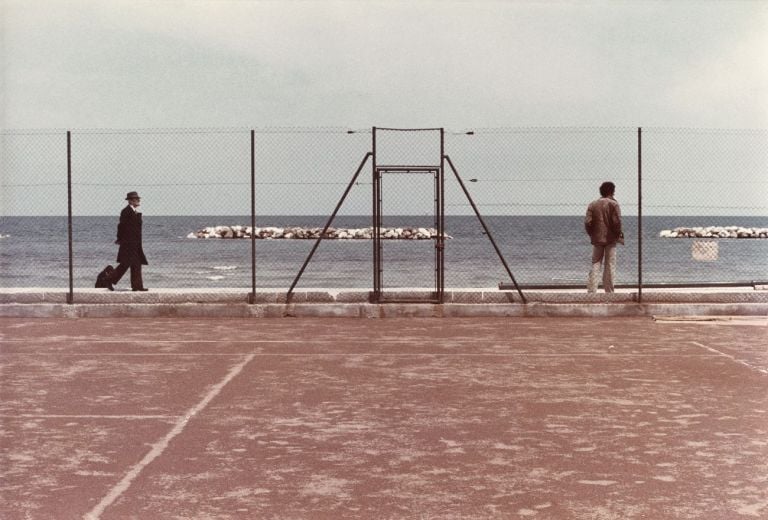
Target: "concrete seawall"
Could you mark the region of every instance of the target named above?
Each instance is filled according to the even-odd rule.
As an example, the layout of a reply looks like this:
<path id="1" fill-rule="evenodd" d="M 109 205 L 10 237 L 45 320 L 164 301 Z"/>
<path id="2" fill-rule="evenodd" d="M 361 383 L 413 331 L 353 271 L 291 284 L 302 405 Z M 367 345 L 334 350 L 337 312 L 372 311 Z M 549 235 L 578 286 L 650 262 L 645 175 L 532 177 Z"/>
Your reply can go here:
<path id="1" fill-rule="evenodd" d="M 242 289 L 159 289 L 144 293 L 98 289 L 77 289 L 72 304 L 67 303 L 68 291 L 59 289 L 0 288 L 0 317 L 238 317 L 242 318 L 279 317 L 343 317 L 347 318 L 508 316 L 527 317 L 572 316 L 576 317 L 714 315 L 768 316 L 768 288 L 764 286 L 725 289 L 686 289 L 642 291 L 642 299 L 636 290 L 627 290 L 609 294 L 558 290 L 525 292 L 527 303 L 523 304 L 517 292 L 492 289 L 467 289 L 445 290 L 444 304 L 424 303 L 370 303 L 370 293 L 364 290 L 318 289 L 295 292 L 289 303 L 283 291 L 257 290 L 253 303 L 249 303 L 250 292 Z M 415 300 L 429 298 L 429 292 L 413 290 L 386 293 L 388 298 Z"/>

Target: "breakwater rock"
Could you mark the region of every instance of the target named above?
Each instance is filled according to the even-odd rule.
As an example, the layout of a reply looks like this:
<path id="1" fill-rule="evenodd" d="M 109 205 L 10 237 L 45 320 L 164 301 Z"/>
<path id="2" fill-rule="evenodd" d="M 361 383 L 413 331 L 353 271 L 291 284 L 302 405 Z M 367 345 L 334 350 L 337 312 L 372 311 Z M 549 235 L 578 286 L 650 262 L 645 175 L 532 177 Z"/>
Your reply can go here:
<path id="1" fill-rule="evenodd" d="M 659 235 L 661 238 L 746 238 L 763 239 L 768 238 L 768 228 L 764 228 L 733 226 L 712 226 L 708 227 L 678 227 L 671 230 L 662 230 Z"/>
<path id="2" fill-rule="evenodd" d="M 284 227 L 256 227 L 254 233 L 255 239 L 319 239 L 324 228 Z M 253 229 L 249 226 L 215 226 L 213 227 L 206 227 L 188 234 L 186 238 L 251 238 Z M 424 240 L 436 238 L 438 234 L 436 229 L 419 227 L 404 227 L 400 228 L 381 228 L 380 237 L 384 239 L 403 240 Z M 367 228 L 329 228 L 323 236 L 324 239 L 373 239 L 373 227 Z M 453 238 L 445 234 L 446 239 Z"/>

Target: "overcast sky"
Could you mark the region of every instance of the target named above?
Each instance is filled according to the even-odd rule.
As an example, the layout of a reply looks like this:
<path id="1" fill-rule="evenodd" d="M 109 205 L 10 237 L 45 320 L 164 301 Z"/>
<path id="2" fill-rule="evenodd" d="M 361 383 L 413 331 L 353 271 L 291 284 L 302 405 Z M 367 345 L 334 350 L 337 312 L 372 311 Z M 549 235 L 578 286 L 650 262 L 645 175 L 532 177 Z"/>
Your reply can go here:
<path id="1" fill-rule="evenodd" d="M 768 0 L 573 1 L 412 1 L 102 0 L 0 0 L 0 127 L 7 129 L 1 151 L 0 214 L 65 214 L 65 129 L 97 129 L 95 133 L 74 133 L 75 214 L 111 214 L 127 191 L 140 190 L 154 214 L 246 214 L 249 210 L 250 163 L 248 129 L 272 127 L 342 127 L 333 134 L 283 135 L 260 133 L 257 148 L 257 204 L 260 212 L 328 214 L 370 143 L 370 135 L 344 133 L 343 128 L 398 127 L 444 127 L 451 132 L 447 149 L 465 176 L 480 179 L 471 189 L 487 213 L 583 212 L 583 205 L 596 195 L 599 178 L 619 181 L 627 213 L 635 212 L 637 149 L 633 128 L 768 129 Z M 674 135 L 649 133 L 643 150 L 649 211 L 765 215 L 768 156 L 764 133 L 699 135 L 689 140 L 687 130 Z M 494 134 L 496 127 L 622 127 L 620 134 L 602 128 L 593 134 Z M 234 128 L 243 131 L 193 135 L 175 130 L 162 134 L 102 132 L 98 129 L 161 129 Z M 343 212 L 367 213 L 370 194 L 361 186 L 358 205 L 346 204 Z M 408 193 L 393 197 L 403 212 L 421 213 L 406 203 Z M 13 133 L 13 129 L 60 129 L 42 134 Z M 448 201 L 453 211 L 470 211 L 457 197 Z M 472 137 L 458 137 L 467 129 L 480 130 Z M 729 189 L 712 189 L 725 179 Z M 412 150 L 411 143 L 393 149 Z"/>
<path id="2" fill-rule="evenodd" d="M 578 1 L 369 1 L 129 0 L 0 0 L 1 60 L 0 119 L 4 128 L 105 128 L 303 126 L 442 126 L 454 129 L 505 126 L 659 126 L 719 128 L 765 128 L 768 124 L 768 2 L 760 0 Z"/>

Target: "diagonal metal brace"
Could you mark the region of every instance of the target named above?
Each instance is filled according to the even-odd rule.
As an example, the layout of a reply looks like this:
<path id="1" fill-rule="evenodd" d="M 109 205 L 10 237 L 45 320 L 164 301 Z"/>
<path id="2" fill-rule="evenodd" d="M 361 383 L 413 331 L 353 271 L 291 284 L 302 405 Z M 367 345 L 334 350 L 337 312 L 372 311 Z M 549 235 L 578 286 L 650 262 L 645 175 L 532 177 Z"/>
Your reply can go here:
<path id="1" fill-rule="evenodd" d="M 287 293 L 287 301 L 290 302 L 294 289 L 322 240 L 351 189 L 354 184 L 368 159 L 372 156 L 372 152 L 367 152 L 354 175 L 324 227 L 321 233 L 303 264 Z"/>
<path id="2" fill-rule="evenodd" d="M 521 289 L 517 283 L 502 253 L 493 238 L 491 233 L 466 187 L 459 174 L 448 155 L 444 155 L 444 157 L 447 161 L 478 218 L 486 234 L 490 240 L 496 252 L 519 294 L 521 299 L 524 304 L 528 303 Z"/>

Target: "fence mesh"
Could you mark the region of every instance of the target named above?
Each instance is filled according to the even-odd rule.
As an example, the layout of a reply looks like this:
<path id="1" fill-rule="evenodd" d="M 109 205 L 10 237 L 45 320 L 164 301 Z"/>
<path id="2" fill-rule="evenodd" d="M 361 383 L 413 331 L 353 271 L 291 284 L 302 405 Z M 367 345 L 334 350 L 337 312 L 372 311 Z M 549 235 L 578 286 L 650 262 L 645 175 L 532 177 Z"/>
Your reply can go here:
<path id="1" fill-rule="evenodd" d="M 373 244 L 371 238 L 373 195 L 372 131 L 335 128 L 274 128 L 253 130 L 253 158 L 250 129 L 140 130 L 79 130 L 71 133 L 74 287 L 92 287 L 99 270 L 116 259 L 115 228 L 128 191 L 140 192 L 144 217 L 144 248 L 150 264 L 143 271 L 148 287 L 251 288 L 251 160 L 255 171 L 256 286 L 284 291 L 291 285 L 313 246 L 315 237 L 348 190 L 327 238 L 322 241 L 296 288 L 371 288 L 373 284 Z M 642 129 L 642 156 L 638 156 L 637 128 L 497 128 L 445 133 L 444 148 L 519 283 L 526 285 L 580 286 L 586 283 L 591 247 L 582 223 L 587 204 L 599 196 L 598 187 L 605 179 L 615 182 L 623 216 L 627 244 L 619 249 L 618 284 L 638 284 L 641 270 L 644 283 L 711 283 L 765 281 L 768 277 L 768 134 L 763 130 Z M 0 287 L 68 287 L 67 182 L 67 131 L 2 131 L 0 141 Z M 388 172 L 382 178 L 382 226 L 402 234 L 382 240 L 383 287 L 435 287 L 435 240 L 405 238 L 402 233 L 436 227 L 435 186 L 433 172 Z M 491 287 L 510 280 L 449 163 L 445 163 L 445 190 L 445 287 Z M 427 132 L 377 132 L 377 165 L 440 165 L 439 131 Z M 639 255 L 639 158 L 642 162 L 642 266 L 638 265 Z"/>
<path id="2" fill-rule="evenodd" d="M 590 263 L 591 247 L 582 222 L 588 203 L 599 197 L 599 184 L 611 179 L 617 186 L 617 194 L 624 216 L 625 235 L 631 237 L 620 251 L 619 283 L 635 283 L 637 276 L 637 242 L 631 239 L 636 230 L 637 198 L 637 158 L 636 129 L 488 129 L 448 136 L 446 149 L 508 263 L 518 283 L 551 285 L 584 284 Z M 481 227 L 476 218 L 467 218 L 474 212 L 452 173 L 448 173 L 448 232 L 455 237 L 446 253 L 446 261 L 450 267 L 446 275 L 447 286 L 488 287 L 510 280 L 487 237 L 483 236 Z"/>
<path id="3" fill-rule="evenodd" d="M 150 287 L 214 287 L 228 278 L 233 271 L 246 272 L 251 246 L 244 241 L 228 241 L 215 244 L 186 238 L 188 234 L 217 220 L 219 215 L 250 215 L 250 135 L 248 131 L 135 131 L 131 132 L 79 131 L 72 136 L 74 240 L 75 258 L 75 286 L 92 287 L 95 276 L 107 263 L 114 264 L 118 246 L 114 244 L 120 211 L 125 207 L 127 191 L 137 191 L 142 199 L 138 211 L 143 212 L 143 246 L 150 265 L 144 269 L 144 283 Z M 129 287 L 127 274 L 119 285 Z"/>
<path id="4" fill-rule="evenodd" d="M 0 135 L 0 287 L 68 287 L 67 184 L 67 150 L 66 131 L 25 131 L 11 132 L 3 131 Z"/>
<path id="5" fill-rule="evenodd" d="M 643 131 L 643 174 L 644 238 L 644 278 L 649 281 L 666 283 L 763 281 L 768 278 L 768 243 L 765 239 L 738 237 L 739 228 L 753 231 L 768 228 L 768 132 L 751 130 L 648 129 Z M 680 232 L 660 235 L 665 231 L 672 231 L 683 228 Z"/>
<path id="6" fill-rule="evenodd" d="M 295 235 L 304 230 L 319 230 L 325 226 L 370 148 L 370 131 L 348 133 L 346 129 L 277 129 L 256 132 L 255 147 L 257 228 L 275 228 Z M 326 239 L 321 243 L 298 283 L 297 288 L 371 287 L 371 242 L 363 239 Z M 293 239 L 278 238 L 257 241 L 257 286 L 268 288 L 287 289 L 292 283 L 314 245 L 315 239 Z M 371 227 L 371 185 L 370 164 L 366 163 L 332 223 L 333 230 Z"/>

